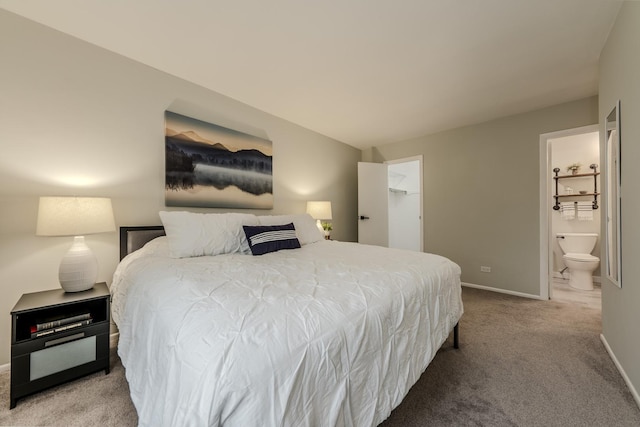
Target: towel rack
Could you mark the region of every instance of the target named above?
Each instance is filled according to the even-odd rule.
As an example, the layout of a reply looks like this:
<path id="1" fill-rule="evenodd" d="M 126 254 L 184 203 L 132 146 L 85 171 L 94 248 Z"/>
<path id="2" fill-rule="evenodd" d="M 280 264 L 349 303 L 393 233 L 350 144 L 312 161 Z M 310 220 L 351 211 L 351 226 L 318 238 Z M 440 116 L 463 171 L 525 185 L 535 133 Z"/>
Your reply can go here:
<path id="1" fill-rule="evenodd" d="M 575 197 L 589 197 L 593 196 L 592 209 L 598 209 L 598 197 L 600 193 L 597 190 L 597 177 L 600 173 L 597 170 L 598 165 L 592 163 L 589 167 L 594 171 L 590 173 L 566 175 L 559 175 L 560 169 L 556 167 L 552 171 L 556 174 L 553 178 L 555 181 L 555 195 L 553 196 L 555 199 L 555 204 L 553 207 L 554 210 L 560 210 L 560 198 Z M 577 178 L 590 177 L 593 176 L 594 184 L 594 189 L 592 193 L 576 194 L 558 194 L 558 181 L 561 179 Z"/>

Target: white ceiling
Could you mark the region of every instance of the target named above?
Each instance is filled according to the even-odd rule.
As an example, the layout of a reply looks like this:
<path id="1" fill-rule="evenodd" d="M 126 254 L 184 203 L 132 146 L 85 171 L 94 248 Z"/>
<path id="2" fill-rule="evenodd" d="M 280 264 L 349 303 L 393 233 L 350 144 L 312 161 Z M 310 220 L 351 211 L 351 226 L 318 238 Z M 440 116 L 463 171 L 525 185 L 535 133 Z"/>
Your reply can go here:
<path id="1" fill-rule="evenodd" d="M 223 0 L 0 0 L 0 7 L 187 80 L 267 112 L 359 148 L 385 144 L 590 96 L 597 93 L 598 57 L 621 4 L 620 0 Z"/>

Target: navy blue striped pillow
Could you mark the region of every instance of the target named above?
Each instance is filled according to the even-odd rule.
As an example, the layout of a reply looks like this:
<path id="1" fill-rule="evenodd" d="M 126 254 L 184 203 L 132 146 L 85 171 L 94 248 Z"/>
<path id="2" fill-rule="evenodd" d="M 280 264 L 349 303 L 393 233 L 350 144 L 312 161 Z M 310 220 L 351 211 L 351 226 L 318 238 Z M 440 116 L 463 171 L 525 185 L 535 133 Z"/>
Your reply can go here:
<path id="1" fill-rule="evenodd" d="M 301 248 L 300 243 L 297 237 L 293 223 L 283 225 L 263 226 L 243 226 L 244 231 L 251 251 L 253 255 L 260 255 L 285 249 L 290 249 Z"/>

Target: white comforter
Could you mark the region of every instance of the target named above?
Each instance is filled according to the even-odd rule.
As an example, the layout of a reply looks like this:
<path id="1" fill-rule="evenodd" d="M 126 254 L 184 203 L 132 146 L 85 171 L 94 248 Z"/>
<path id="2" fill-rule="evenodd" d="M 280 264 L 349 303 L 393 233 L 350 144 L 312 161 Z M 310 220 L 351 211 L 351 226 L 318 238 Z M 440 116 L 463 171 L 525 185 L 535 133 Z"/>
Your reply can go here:
<path id="1" fill-rule="evenodd" d="M 183 259 L 169 259 L 163 237 L 125 258 L 116 271 L 112 287 L 114 319 L 120 330 L 119 350 L 141 426 L 374 426 L 386 419 L 426 368 L 463 313 L 458 266 L 445 258 L 434 255 L 341 242 L 324 241 L 261 256 L 235 254 Z"/>

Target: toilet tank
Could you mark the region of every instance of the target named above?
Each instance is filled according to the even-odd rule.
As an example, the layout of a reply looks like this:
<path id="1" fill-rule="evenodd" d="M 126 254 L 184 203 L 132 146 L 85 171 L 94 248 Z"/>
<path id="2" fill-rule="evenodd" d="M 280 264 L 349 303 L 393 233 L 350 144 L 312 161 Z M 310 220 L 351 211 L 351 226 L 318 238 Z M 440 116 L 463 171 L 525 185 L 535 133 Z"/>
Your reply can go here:
<path id="1" fill-rule="evenodd" d="M 575 253 L 590 254 L 593 250 L 597 241 L 598 235 L 597 233 L 557 233 L 558 242 L 564 253 Z"/>

